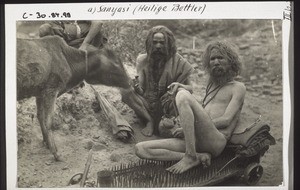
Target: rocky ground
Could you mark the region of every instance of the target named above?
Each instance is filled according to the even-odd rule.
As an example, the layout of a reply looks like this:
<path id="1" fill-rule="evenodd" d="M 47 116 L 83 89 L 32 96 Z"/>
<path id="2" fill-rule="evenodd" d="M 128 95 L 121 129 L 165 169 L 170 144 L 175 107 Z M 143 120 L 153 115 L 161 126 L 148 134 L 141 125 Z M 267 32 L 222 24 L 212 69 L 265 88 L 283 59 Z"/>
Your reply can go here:
<path id="1" fill-rule="evenodd" d="M 55 112 L 54 133 L 56 144 L 64 160 L 56 163 L 51 153 L 42 143 L 42 137 L 38 121 L 36 117 L 35 98 L 19 101 L 17 106 L 18 157 L 17 170 L 17 187 L 66 187 L 70 179 L 74 174 L 83 172 L 88 155 L 89 149 L 93 146 L 93 157 L 91 166 L 88 176 L 88 182 L 96 181 L 98 171 L 111 168 L 122 163 L 134 162 L 138 160 L 134 153 L 134 144 L 138 142 L 156 138 L 156 137 L 147 138 L 141 135 L 140 130 L 142 126 L 139 120 L 131 109 L 122 102 L 118 89 L 104 86 L 94 86 L 98 92 L 105 96 L 108 100 L 124 117 L 134 129 L 136 141 L 124 143 L 115 138 L 102 112 L 95 112 L 92 108 L 95 101 L 94 93 L 88 84 L 84 86 L 77 95 L 65 94 L 58 99 Z M 264 168 L 264 173 L 258 185 L 263 186 L 277 186 L 282 184 L 283 178 L 282 150 L 283 138 L 283 120 L 282 87 L 281 71 L 277 73 L 271 68 L 281 63 L 281 32 L 275 36 L 278 41 L 274 41 L 274 36 L 271 28 L 267 26 L 260 31 L 256 32 L 249 32 L 237 38 L 230 37 L 226 39 L 236 44 L 246 68 L 255 67 L 254 72 L 245 74 L 238 79 L 246 83 L 247 93 L 241 117 L 251 122 L 261 115 L 271 125 L 271 134 L 276 138 L 276 145 L 272 146 L 261 159 L 261 164 Z M 180 53 L 191 62 L 196 70 L 193 77 L 194 94 L 200 101 L 204 94 L 206 77 L 202 69 L 200 56 L 204 47 L 192 49 L 182 45 L 179 49 Z M 132 78 L 135 74 L 135 68 L 133 64 L 125 63 L 126 69 Z M 18 33 L 18 37 L 35 37 L 36 33 L 32 32 L 23 32 L 28 30 L 23 29 L 22 33 Z M 206 44 L 212 37 L 199 36 L 200 44 Z M 225 185 L 238 185 L 235 181 Z M 179 45 L 184 44 L 180 38 Z"/>

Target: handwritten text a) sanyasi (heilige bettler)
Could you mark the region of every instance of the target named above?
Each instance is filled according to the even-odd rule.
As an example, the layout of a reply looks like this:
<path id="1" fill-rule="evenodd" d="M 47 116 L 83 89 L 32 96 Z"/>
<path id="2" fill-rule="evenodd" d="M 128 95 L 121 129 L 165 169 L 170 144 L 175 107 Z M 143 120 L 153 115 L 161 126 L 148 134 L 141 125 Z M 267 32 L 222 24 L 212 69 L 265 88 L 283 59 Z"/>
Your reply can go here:
<path id="1" fill-rule="evenodd" d="M 112 16 L 117 15 L 115 14 L 122 13 L 131 12 L 133 15 L 139 12 L 141 13 L 146 12 L 151 12 L 155 14 L 158 14 L 162 12 L 168 12 L 166 11 L 177 12 L 197 12 L 201 14 L 203 13 L 206 7 L 206 4 L 195 4 L 191 3 L 181 4 L 177 3 L 179 4 L 166 5 L 152 4 L 141 4 L 135 5 L 129 4 L 125 6 L 114 6 L 102 5 L 88 8 L 88 12 L 93 13 L 91 14 L 98 13 L 108 13 Z"/>

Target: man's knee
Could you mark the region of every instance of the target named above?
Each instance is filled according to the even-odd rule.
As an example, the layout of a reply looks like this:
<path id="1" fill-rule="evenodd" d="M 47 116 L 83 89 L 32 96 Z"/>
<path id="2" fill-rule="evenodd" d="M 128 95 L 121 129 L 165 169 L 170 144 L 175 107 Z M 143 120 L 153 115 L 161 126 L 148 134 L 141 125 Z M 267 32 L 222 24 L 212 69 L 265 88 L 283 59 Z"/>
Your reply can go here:
<path id="1" fill-rule="evenodd" d="M 149 154 L 146 149 L 144 145 L 144 142 L 140 142 L 141 143 L 137 143 L 135 146 L 135 154 L 140 158 L 146 159 L 150 157 Z"/>
<path id="2" fill-rule="evenodd" d="M 186 106 L 188 106 L 190 104 L 192 96 L 190 92 L 186 90 L 182 90 L 178 91 L 178 92 L 175 99 L 176 101 L 176 103 L 177 107 Z"/>
<path id="3" fill-rule="evenodd" d="M 52 26 L 50 24 L 46 23 L 46 24 L 41 25 L 39 29 L 39 36 L 42 37 L 46 36 L 53 35 L 53 33 Z"/>
<path id="4" fill-rule="evenodd" d="M 130 97 L 131 96 L 132 96 L 134 92 L 133 91 L 131 88 L 127 89 L 120 88 L 119 91 L 120 89 L 121 99 L 124 103 L 127 103 L 129 101 Z"/>

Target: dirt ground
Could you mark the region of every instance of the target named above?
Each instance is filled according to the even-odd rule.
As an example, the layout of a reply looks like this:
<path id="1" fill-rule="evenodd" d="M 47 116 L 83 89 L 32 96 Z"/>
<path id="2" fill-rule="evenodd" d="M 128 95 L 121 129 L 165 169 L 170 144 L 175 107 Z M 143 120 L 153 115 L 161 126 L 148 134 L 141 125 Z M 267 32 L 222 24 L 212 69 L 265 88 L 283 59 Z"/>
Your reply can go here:
<path id="1" fill-rule="evenodd" d="M 96 181 L 97 172 L 123 163 L 136 162 L 138 159 L 134 152 L 134 144 L 138 142 L 156 138 L 156 137 L 145 138 L 140 132 L 142 126 L 139 120 L 133 111 L 128 106 L 121 102 L 121 98 L 118 89 L 99 85 L 94 87 L 100 93 L 105 96 L 108 100 L 124 117 L 134 129 L 136 142 L 124 143 L 118 140 L 114 137 L 102 112 L 95 113 L 92 108 L 92 104 L 95 100 L 94 94 L 89 85 L 85 85 L 76 96 L 69 94 L 65 94 L 60 97 L 57 102 L 55 118 L 54 133 L 55 141 L 59 151 L 62 155 L 64 161 L 56 162 L 48 149 L 46 149 L 42 142 L 42 135 L 36 115 L 35 99 L 32 98 L 18 102 L 17 112 L 18 150 L 17 154 L 18 158 L 17 169 L 17 187 L 66 187 L 71 177 L 75 174 L 83 172 L 88 155 L 89 150 L 93 144 L 97 147 L 93 152 L 93 157 L 91 167 L 88 176 L 88 182 Z M 254 121 L 260 114 L 271 125 L 271 134 L 275 137 L 276 145 L 272 146 L 261 159 L 261 164 L 264 168 L 264 172 L 262 177 L 258 184 L 260 186 L 277 186 L 282 184 L 283 178 L 282 149 L 283 135 L 283 126 L 282 95 L 260 94 L 258 92 L 251 90 L 253 86 L 249 83 L 248 89 L 242 112 L 242 118 L 247 118 L 248 121 Z M 200 100 L 203 96 L 205 85 L 205 76 L 197 77 L 201 71 L 195 73 L 195 79 L 193 84 L 195 96 Z M 135 74 L 135 67 L 131 64 L 125 65 L 127 71 L 132 78 Z M 269 46 L 280 52 L 280 47 L 274 46 L 270 42 Z M 30 36 L 31 34 L 22 33 L 18 37 Z M 277 85 L 276 90 L 282 91 L 282 85 Z M 261 47 L 261 49 L 258 48 L 254 51 L 260 51 L 265 48 Z M 229 185 L 236 185 L 236 182 L 230 182 Z M 276 59 L 272 61 L 282 61 Z M 248 56 L 252 56 L 250 52 Z"/>

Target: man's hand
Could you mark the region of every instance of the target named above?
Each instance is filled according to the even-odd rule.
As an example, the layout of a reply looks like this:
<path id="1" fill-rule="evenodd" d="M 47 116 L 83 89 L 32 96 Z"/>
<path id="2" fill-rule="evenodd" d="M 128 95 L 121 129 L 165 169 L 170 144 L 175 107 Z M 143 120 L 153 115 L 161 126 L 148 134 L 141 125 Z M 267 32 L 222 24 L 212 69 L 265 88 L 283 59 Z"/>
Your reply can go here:
<path id="1" fill-rule="evenodd" d="M 166 88 L 171 89 L 167 92 L 171 95 L 173 95 L 177 93 L 178 89 L 178 88 L 184 86 L 182 84 L 177 82 L 174 82 L 172 83 Z"/>
<path id="2" fill-rule="evenodd" d="M 91 44 L 91 43 L 94 38 L 101 30 L 103 23 L 102 21 L 91 21 L 91 26 L 89 31 L 82 44 L 79 48 L 79 49 L 84 50 L 86 50 L 87 46 L 87 45 Z"/>
<path id="3" fill-rule="evenodd" d="M 170 85 L 166 88 L 171 89 L 167 92 L 171 95 L 175 95 L 179 90 L 183 90 L 184 89 L 190 92 L 191 93 L 193 93 L 193 88 L 190 81 L 188 80 L 187 84 L 183 84 L 178 82 L 174 82 L 170 84 Z"/>
<path id="4" fill-rule="evenodd" d="M 172 135 L 176 138 L 184 138 L 184 135 L 183 128 L 180 127 L 180 128 L 175 129 L 172 134 L 174 134 Z"/>
<path id="5" fill-rule="evenodd" d="M 143 95 L 144 91 L 143 90 L 140 86 L 138 76 L 137 76 L 133 79 L 132 80 L 132 85 L 136 93 L 137 92 L 139 95 Z"/>

